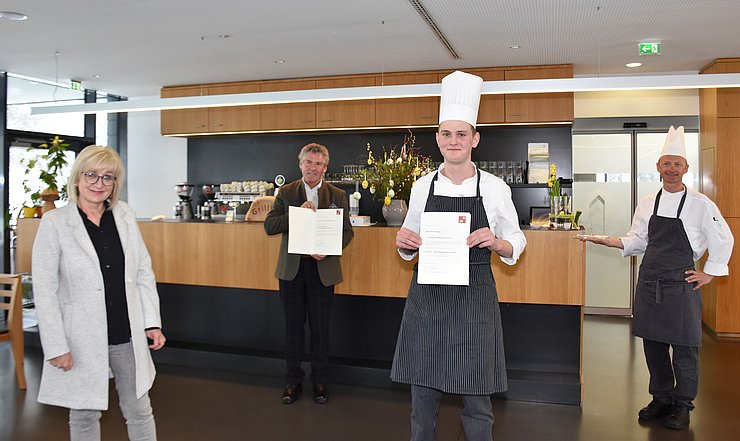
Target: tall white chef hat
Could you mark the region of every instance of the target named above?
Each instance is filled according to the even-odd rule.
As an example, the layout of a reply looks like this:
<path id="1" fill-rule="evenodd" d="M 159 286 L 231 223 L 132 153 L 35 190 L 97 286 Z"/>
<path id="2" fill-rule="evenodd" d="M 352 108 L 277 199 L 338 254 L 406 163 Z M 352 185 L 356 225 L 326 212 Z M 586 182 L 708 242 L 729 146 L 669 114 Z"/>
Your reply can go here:
<path id="1" fill-rule="evenodd" d="M 677 130 L 672 126 L 670 126 L 664 145 L 659 157 L 666 155 L 680 156 L 687 160 L 684 135 L 684 126 L 679 126 Z"/>
<path id="2" fill-rule="evenodd" d="M 480 77 L 460 71 L 456 71 L 443 78 L 441 85 L 441 102 L 439 116 L 439 123 L 450 120 L 458 120 L 467 122 L 474 127 L 476 126 L 479 107 L 482 83 L 484 81 Z"/>

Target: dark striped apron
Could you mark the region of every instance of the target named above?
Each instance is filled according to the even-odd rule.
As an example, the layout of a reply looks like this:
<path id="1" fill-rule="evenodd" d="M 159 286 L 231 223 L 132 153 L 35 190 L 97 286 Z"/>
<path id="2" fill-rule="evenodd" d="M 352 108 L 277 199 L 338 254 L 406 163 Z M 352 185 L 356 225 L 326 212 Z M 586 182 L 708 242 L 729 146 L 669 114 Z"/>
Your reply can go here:
<path id="1" fill-rule="evenodd" d="M 418 271 L 416 266 L 406 302 L 392 367 L 391 377 L 393 381 L 433 388 L 448 393 L 468 395 L 486 395 L 507 390 L 507 382 L 501 319 L 495 283 L 491 269 L 491 252 L 486 248 L 472 247 L 470 251 L 469 286 L 433 285 L 419 285 L 417 281 Z M 485 210 L 480 193 L 480 172 L 478 172 L 476 197 L 450 197 L 434 195 L 434 188 L 437 177 L 436 173 L 431 184 L 425 208 L 425 212 L 471 212 L 471 232 L 489 226 Z"/>
<path id="2" fill-rule="evenodd" d="M 633 335 L 646 339 L 674 345 L 697 347 L 701 345 L 701 312 L 702 302 L 700 292 L 693 290 L 694 284 L 685 282 L 685 271 L 694 269 L 693 252 L 682 222 L 679 217 L 686 199 L 686 189 L 678 207 L 676 218 L 665 218 L 657 215 L 662 189 L 656 196 L 653 213 L 648 223 L 648 243 L 640 269 L 636 288 L 634 306 Z"/>

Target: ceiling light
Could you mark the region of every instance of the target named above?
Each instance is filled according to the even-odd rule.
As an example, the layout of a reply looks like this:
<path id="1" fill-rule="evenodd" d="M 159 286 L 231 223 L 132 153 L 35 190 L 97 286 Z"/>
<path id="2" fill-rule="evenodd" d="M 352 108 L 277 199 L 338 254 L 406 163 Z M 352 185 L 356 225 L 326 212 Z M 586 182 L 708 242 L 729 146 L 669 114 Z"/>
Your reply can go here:
<path id="1" fill-rule="evenodd" d="M 4 18 L 8 20 L 17 21 L 22 21 L 27 19 L 28 17 L 27 15 L 15 12 L 7 11 L 0 11 L 0 18 Z"/>
<path id="2" fill-rule="evenodd" d="M 433 84 L 419 84 L 302 90 L 218 95 L 210 95 L 170 98 L 158 98 L 102 103 L 94 103 L 63 106 L 46 106 L 32 107 L 31 114 L 82 113 L 108 113 L 236 106 L 372 99 L 380 99 L 440 96 L 441 84 Z M 740 74 L 729 74 L 677 75 L 570 78 L 530 80 L 487 81 L 482 84 L 482 94 L 558 93 L 626 90 L 687 89 L 740 87 Z"/>
<path id="3" fill-rule="evenodd" d="M 642 63 L 638 62 L 629 62 L 631 63 L 627 63 L 625 66 L 629 68 L 634 68 L 642 66 Z"/>
<path id="4" fill-rule="evenodd" d="M 99 74 L 92 74 L 91 77 L 97 79 L 101 78 L 101 75 Z"/>
<path id="5" fill-rule="evenodd" d="M 520 49 L 521 46 L 519 45 L 511 45 L 507 47 L 510 49 Z"/>
<path id="6" fill-rule="evenodd" d="M 272 61 L 277 64 L 281 64 L 285 63 L 285 60 L 280 59 L 276 59 Z"/>

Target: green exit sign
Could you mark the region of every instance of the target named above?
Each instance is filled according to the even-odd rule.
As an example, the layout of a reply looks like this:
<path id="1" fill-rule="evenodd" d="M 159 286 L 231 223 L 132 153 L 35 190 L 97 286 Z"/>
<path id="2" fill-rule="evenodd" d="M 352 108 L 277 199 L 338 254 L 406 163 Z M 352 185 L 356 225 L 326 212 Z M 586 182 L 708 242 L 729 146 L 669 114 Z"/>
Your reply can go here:
<path id="1" fill-rule="evenodd" d="M 71 90 L 82 91 L 84 90 L 81 81 L 74 80 L 70 80 L 70 88 Z"/>
<path id="2" fill-rule="evenodd" d="M 639 43 L 639 55 L 660 55 L 661 45 L 660 43 Z"/>

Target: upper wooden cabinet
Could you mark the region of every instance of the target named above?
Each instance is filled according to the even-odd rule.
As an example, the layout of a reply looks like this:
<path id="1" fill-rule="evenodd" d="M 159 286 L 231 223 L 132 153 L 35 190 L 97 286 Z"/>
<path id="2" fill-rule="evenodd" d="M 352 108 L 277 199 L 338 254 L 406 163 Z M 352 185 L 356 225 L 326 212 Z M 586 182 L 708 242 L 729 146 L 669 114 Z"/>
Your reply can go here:
<path id="1" fill-rule="evenodd" d="M 316 103 L 312 102 L 306 103 L 296 103 L 286 104 L 264 105 L 259 106 L 260 112 L 260 129 L 265 131 L 272 130 L 309 129 L 316 127 Z M 297 90 L 308 90 L 316 88 L 316 80 L 287 80 L 285 81 L 274 81 L 264 82 L 260 84 L 260 92 L 267 92 Z"/>
<path id="2" fill-rule="evenodd" d="M 423 125 L 432 126 L 438 123 L 439 101 L 438 96 L 428 98 L 405 98 L 376 100 L 375 113 L 376 125 L 381 127 L 392 126 L 418 126 Z M 413 84 L 430 84 L 439 82 L 439 77 L 437 72 L 431 73 L 405 74 L 392 74 L 376 77 L 376 86 L 382 86 Z"/>
<path id="3" fill-rule="evenodd" d="M 220 107 L 161 111 L 161 128 L 162 134 L 186 134 L 211 133 L 259 130 L 260 115 L 258 106 L 235 106 L 231 107 Z M 166 98 L 192 96 L 249 93 L 259 92 L 259 85 L 255 83 L 239 83 L 235 84 L 162 88 L 161 97 Z"/>
<path id="4" fill-rule="evenodd" d="M 194 109 L 168 110 L 161 111 L 161 131 L 163 135 L 172 134 L 179 134 L 202 133 L 208 131 L 208 108 Z M 161 98 L 171 98 L 191 96 L 207 95 L 205 88 L 198 86 L 181 87 L 165 88 L 161 90 Z"/>
<path id="5" fill-rule="evenodd" d="M 574 117 L 573 108 L 573 93 L 540 93 L 536 94 L 505 94 L 505 122 L 553 122 L 572 121 Z M 567 65 L 560 67 L 538 67 L 506 68 L 504 80 L 518 80 L 560 78 L 573 78 L 572 66 Z"/>
<path id="6" fill-rule="evenodd" d="M 492 124 L 505 122 L 505 95 L 481 95 L 477 124 Z M 502 81 L 505 77 L 503 68 L 492 68 L 490 69 L 473 69 L 465 71 L 479 76 L 485 81 Z M 443 74 L 440 81 L 444 76 Z"/>
<path id="7" fill-rule="evenodd" d="M 437 126 L 439 111 L 439 97 L 388 99 L 299 103 L 161 111 L 161 129 L 163 135 L 191 135 L 266 131 L 288 131 L 292 130 L 414 126 Z M 164 87 L 160 95 L 164 98 L 188 96 L 359 87 L 393 85 L 438 83 L 451 71 L 436 70 L 430 71 L 379 74 L 369 74 L 289 80 L 259 81 L 186 86 Z M 477 124 L 562 122 L 573 120 L 573 93 L 568 93 L 485 95 L 481 97 Z M 567 65 L 473 68 L 465 71 L 481 76 L 484 81 L 559 78 L 572 78 L 572 66 Z M 736 112 L 740 115 L 740 110 L 733 106 L 732 94 L 738 92 L 722 90 L 727 99 L 718 101 L 726 113 Z"/>
<path id="8" fill-rule="evenodd" d="M 258 106 L 235 106 L 233 107 L 217 107 L 209 109 L 208 122 L 209 132 L 224 132 L 260 130 L 260 110 Z M 259 84 L 255 83 L 214 86 L 208 88 L 208 95 L 234 94 L 245 93 L 254 93 L 260 91 Z"/>
<path id="9" fill-rule="evenodd" d="M 372 127 L 376 126 L 375 109 L 376 104 L 375 100 L 357 100 L 349 101 L 316 102 L 316 128 L 322 128 Z M 375 76 L 363 76 L 361 77 L 333 78 L 329 79 L 318 79 L 316 82 L 316 89 L 335 88 L 345 88 L 375 86 Z"/>

